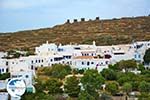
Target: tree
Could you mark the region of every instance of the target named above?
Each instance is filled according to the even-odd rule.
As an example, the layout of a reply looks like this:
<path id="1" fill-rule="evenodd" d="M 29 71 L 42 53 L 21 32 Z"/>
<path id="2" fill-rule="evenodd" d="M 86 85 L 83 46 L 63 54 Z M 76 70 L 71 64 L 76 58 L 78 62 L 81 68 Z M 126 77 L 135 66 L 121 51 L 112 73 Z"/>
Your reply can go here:
<path id="1" fill-rule="evenodd" d="M 87 70 L 84 74 L 85 75 L 81 78 L 81 82 L 83 86 L 83 89 L 88 92 L 88 94 L 92 95 L 93 97 L 98 98 L 97 92 L 98 88 L 99 90 L 101 86 L 105 81 L 103 77 L 102 77 L 100 73 L 97 72 L 99 71 L 92 69 Z"/>
<path id="2" fill-rule="evenodd" d="M 61 90 L 62 82 L 55 78 L 50 78 L 50 79 L 46 81 L 45 86 L 47 91 L 51 94 L 63 93 L 62 92 L 62 88 Z"/>
<path id="3" fill-rule="evenodd" d="M 137 64 L 135 60 L 123 60 L 119 62 L 118 65 L 118 66 L 120 70 L 125 69 L 125 72 L 128 72 L 130 68 L 131 69 L 137 68 Z"/>
<path id="4" fill-rule="evenodd" d="M 131 82 L 132 86 L 132 90 L 134 91 L 138 91 L 139 81 L 133 81 Z"/>
<path id="5" fill-rule="evenodd" d="M 78 95 L 80 91 L 79 80 L 78 81 L 77 77 L 74 76 L 72 77 L 67 78 L 67 79 L 64 85 L 64 89 L 65 93 L 67 93 L 69 96 L 74 97 L 78 97 Z"/>
<path id="6" fill-rule="evenodd" d="M 140 81 L 139 88 L 140 92 L 148 92 L 146 93 L 150 92 L 150 83 L 146 82 L 147 81 L 142 81 L 141 83 Z"/>
<path id="7" fill-rule="evenodd" d="M 107 80 L 116 80 L 116 76 L 117 78 L 115 71 L 111 69 L 103 69 L 101 73 L 103 77 Z"/>
<path id="8" fill-rule="evenodd" d="M 46 94 L 42 92 L 40 92 L 33 94 L 29 93 L 25 93 L 21 98 L 21 100 L 56 100 L 56 97 L 48 94 Z"/>
<path id="9" fill-rule="evenodd" d="M 48 74 L 49 75 L 55 78 L 59 78 L 62 79 L 67 75 L 71 73 L 71 67 L 68 65 L 66 65 L 56 64 L 52 66 L 51 69 Z"/>
<path id="10" fill-rule="evenodd" d="M 118 72 L 117 75 L 117 82 L 120 83 L 118 84 L 122 86 L 125 82 L 129 82 L 131 80 L 129 76 L 122 72 Z"/>
<path id="11" fill-rule="evenodd" d="M 36 84 L 34 85 L 36 89 L 36 93 L 29 93 L 25 92 L 25 94 L 20 98 L 23 100 L 33 100 L 34 97 L 34 100 L 55 100 L 54 96 L 50 95 L 47 93 L 45 93 L 46 89 L 48 92 L 47 88 L 47 84 L 46 84 L 48 80 L 46 82 L 42 80 L 41 81 L 38 77 L 36 80 Z"/>
<path id="12" fill-rule="evenodd" d="M 118 72 L 117 75 L 117 81 L 121 86 L 125 83 L 128 82 L 132 82 L 137 80 L 138 76 L 131 72 L 124 73 L 120 72 Z"/>
<path id="13" fill-rule="evenodd" d="M 127 96 L 128 94 L 128 93 L 132 91 L 132 84 L 128 82 L 127 82 L 123 84 L 123 91 L 126 92 Z"/>
<path id="14" fill-rule="evenodd" d="M 90 95 L 87 91 L 81 91 L 81 93 L 79 95 L 78 100 L 96 100 L 94 96 Z"/>
<path id="15" fill-rule="evenodd" d="M 73 74 L 83 74 L 85 70 L 86 69 L 73 69 Z"/>
<path id="16" fill-rule="evenodd" d="M 140 93 L 142 94 L 138 96 L 138 100 L 150 100 L 150 96 L 149 93 Z"/>
<path id="17" fill-rule="evenodd" d="M 45 89 L 46 85 L 45 86 L 45 81 L 44 83 L 41 79 L 40 81 L 38 78 L 34 81 L 36 81 L 35 88 L 36 88 L 36 92 L 38 92 L 43 93 Z"/>
<path id="18" fill-rule="evenodd" d="M 150 76 L 150 70 L 143 70 L 141 74 L 144 75 L 144 76 L 149 78 Z"/>
<path id="19" fill-rule="evenodd" d="M 114 95 L 118 92 L 119 86 L 119 84 L 117 82 L 113 81 L 114 82 L 110 82 L 106 84 L 106 90 L 112 94 L 113 95 Z"/>
<path id="20" fill-rule="evenodd" d="M 143 58 L 145 63 L 148 64 L 150 63 L 150 48 L 147 50 L 146 51 L 144 57 L 145 58 Z"/>
<path id="21" fill-rule="evenodd" d="M 10 73 L 2 73 L 4 74 L 0 74 L 0 80 L 7 80 L 5 79 L 10 78 Z"/>
<path id="22" fill-rule="evenodd" d="M 139 64 L 138 67 L 138 71 L 139 69 L 142 73 L 145 69 L 143 64 Z"/>
<path id="23" fill-rule="evenodd" d="M 117 63 L 113 65 L 110 65 L 108 66 L 110 70 L 111 69 L 115 71 L 119 70 L 119 66 L 118 68 L 119 64 L 117 61 Z"/>

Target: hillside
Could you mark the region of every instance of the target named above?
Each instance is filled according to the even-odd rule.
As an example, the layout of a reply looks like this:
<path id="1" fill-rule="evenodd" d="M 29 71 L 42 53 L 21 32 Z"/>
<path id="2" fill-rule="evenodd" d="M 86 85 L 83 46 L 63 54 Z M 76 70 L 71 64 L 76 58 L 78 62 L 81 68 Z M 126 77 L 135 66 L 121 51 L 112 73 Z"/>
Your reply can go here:
<path id="1" fill-rule="evenodd" d="M 67 22 L 61 25 L 58 25 L 51 28 L 46 28 L 35 30 L 22 31 L 8 34 L 0 34 L 0 51 L 4 50 L 4 51 L 17 48 L 20 49 L 26 49 L 28 48 L 33 50 L 35 46 L 37 46 L 47 41 L 51 42 L 67 44 L 65 43 L 92 43 L 93 40 L 95 40 L 97 45 L 108 45 L 124 43 L 131 43 L 134 38 L 135 42 L 137 40 L 150 40 L 150 16 L 143 16 L 141 17 L 123 18 L 119 19 L 103 20 L 97 18 L 94 20 L 85 21 L 82 17 L 82 21 L 76 22 L 78 21 L 76 21 L 72 23 Z"/>

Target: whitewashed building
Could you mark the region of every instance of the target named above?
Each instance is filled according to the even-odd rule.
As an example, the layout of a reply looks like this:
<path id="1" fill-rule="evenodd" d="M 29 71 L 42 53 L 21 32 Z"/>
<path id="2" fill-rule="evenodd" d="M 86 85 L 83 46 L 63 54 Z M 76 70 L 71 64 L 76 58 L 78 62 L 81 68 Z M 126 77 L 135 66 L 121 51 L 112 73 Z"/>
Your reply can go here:
<path id="1" fill-rule="evenodd" d="M 58 49 L 57 50 L 57 45 L 55 43 L 51 43 L 49 44 L 47 40 L 46 44 L 43 44 L 38 47 L 35 48 L 35 52 L 37 55 L 41 55 L 45 54 L 49 55 L 50 54 L 55 54 L 56 53 Z"/>
<path id="2" fill-rule="evenodd" d="M 10 72 L 27 71 L 34 70 L 38 68 L 39 67 L 51 66 L 54 64 L 68 64 L 72 66 L 74 68 L 80 68 L 78 69 L 85 68 L 93 68 L 98 67 L 96 68 L 100 70 L 103 68 L 107 68 L 109 64 L 114 64 L 122 60 L 126 60 L 133 59 L 137 61 L 138 62 L 143 62 L 143 57 L 147 49 L 150 48 L 150 41 L 143 41 L 139 42 L 138 42 L 130 44 L 115 45 L 107 46 L 96 46 L 96 44 L 94 41 L 92 45 L 76 45 L 78 44 L 72 45 L 61 45 L 61 44 L 57 46 L 55 43 L 48 43 L 48 42 L 39 46 L 40 47 L 36 47 L 35 50 L 36 55 L 29 56 L 27 57 L 23 57 L 12 59 L 0 59 L 0 72 L 3 73 L 4 73 L 9 70 Z M 96 66 L 100 66 L 101 64 L 101 68 Z"/>
<path id="3" fill-rule="evenodd" d="M 5 73 L 9 71 L 8 63 L 7 59 L 0 59 L 0 74 L 1 74 Z"/>
<path id="4" fill-rule="evenodd" d="M 98 69 L 96 70 L 101 71 L 105 68 L 108 68 L 108 66 L 110 63 L 110 59 L 102 59 L 97 57 L 89 56 L 79 56 L 74 58 L 73 58 L 71 66 L 73 67 L 71 68 L 80 69 Z"/>

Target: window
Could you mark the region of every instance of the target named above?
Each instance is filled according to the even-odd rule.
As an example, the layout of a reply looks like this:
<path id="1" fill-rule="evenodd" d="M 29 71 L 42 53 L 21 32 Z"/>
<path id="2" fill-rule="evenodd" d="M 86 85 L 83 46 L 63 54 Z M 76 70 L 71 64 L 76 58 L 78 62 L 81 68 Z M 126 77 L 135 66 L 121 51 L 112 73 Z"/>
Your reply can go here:
<path id="1" fill-rule="evenodd" d="M 8 66 L 8 60 L 6 63 L 6 66 Z"/>
<path id="2" fill-rule="evenodd" d="M 76 50 L 80 50 L 82 48 L 78 47 L 73 48 Z"/>
<path id="3" fill-rule="evenodd" d="M 82 65 L 84 65 L 84 62 L 82 62 Z"/>
<path id="4" fill-rule="evenodd" d="M 27 75 L 24 77 L 28 78 L 30 76 Z"/>
<path id="5" fill-rule="evenodd" d="M 91 62 L 87 62 L 88 67 L 90 63 Z"/>
<path id="6" fill-rule="evenodd" d="M 94 62 L 91 62 L 91 64 L 94 64 Z"/>
<path id="7" fill-rule="evenodd" d="M 32 71 L 34 68 L 32 64 L 31 67 Z"/>
<path id="8" fill-rule="evenodd" d="M 59 48 L 58 49 L 59 52 L 64 51 L 63 49 Z"/>
<path id="9" fill-rule="evenodd" d="M 70 57 L 66 56 L 66 60 L 67 59 Z"/>
<path id="10" fill-rule="evenodd" d="M 36 70 L 38 70 L 37 66 L 35 69 Z"/>
<path id="11" fill-rule="evenodd" d="M 124 55 L 126 53 L 114 53 L 114 55 Z"/>
<path id="12" fill-rule="evenodd" d="M 12 75 L 12 78 L 17 78 L 17 75 Z"/>
<path id="13" fill-rule="evenodd" d="M 22 75 L 18 75 L 18 77 L 22 77 Z"/>
<path id="14" fill-rule="evenodd" d="M 104 55 L 106 59 L 110 59 L 111 57 L 111 55 L 107 54 L 105 55 Z"/>
<path id="15" fill-rule="evenodd" d="M 141 58 L 141 55 L 138 55 L 138 58 Z"/>
<path id="16" fill-rule="evenodd" d="M 136 55 L 133 56 L 136 58 Z"/>
<path id="17" fill-rule="evenodd" d="M 33 60 L 31 62 L 33 65 Z"/>
<path id="18" fill-rule="evenodd" d="M 6 72 L 8 72 L 9 71 L 7 67 Z"/>
<path id="19" fill-rule="evenodd" d="M 68 56 L 68 59 L 71 59 L 71 56 Z"/>
<path id="20" fill-rule="evenodd" d="M 43 63 L 44 61 L 42 58 L 41 62 Z"/>
<path id="21" fill-rule="evenodd" d="M 4 72 L 4 69 L 2 67 L 2 72 Z"/>
<path id="22" fill-rule="evenodd" d="M 106 61 L 106 64 L 108 64 L 108 61 Z"/>
<path id="23" fill-rule="evenodd" d="M 69 62 L 66 63 L 69 64 Z"/>

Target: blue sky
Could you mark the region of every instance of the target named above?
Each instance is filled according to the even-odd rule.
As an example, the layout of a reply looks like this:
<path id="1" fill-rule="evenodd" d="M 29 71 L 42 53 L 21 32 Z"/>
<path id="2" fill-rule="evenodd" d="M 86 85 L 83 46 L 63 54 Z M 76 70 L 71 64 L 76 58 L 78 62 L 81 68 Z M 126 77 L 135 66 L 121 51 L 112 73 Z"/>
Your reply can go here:
<path id="1" fill-rule="evenodd" d="M 67 19 L 72 19 L 72 20 L 76 18 L 79 19 L 83 17 L 87 19 L 94 19 L 98 16 L 102 19 L 107 19 L 124 17 L 133 16 L 142 16 L 150 14 L 150 0 L 0 0 L 0 32 L 11 32 L 23 30 L 37 29 L 40 28 L 51 27 L 55 25 L 64 23 Z"/>

